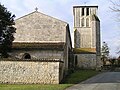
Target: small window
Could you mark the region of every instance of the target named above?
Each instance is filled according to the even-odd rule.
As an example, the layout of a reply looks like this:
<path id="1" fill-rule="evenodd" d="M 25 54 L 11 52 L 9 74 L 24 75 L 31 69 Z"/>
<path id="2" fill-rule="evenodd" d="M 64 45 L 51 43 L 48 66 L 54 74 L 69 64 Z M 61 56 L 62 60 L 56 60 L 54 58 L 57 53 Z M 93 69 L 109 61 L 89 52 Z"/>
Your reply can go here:
<path id="1" fill-rule="evenodd" d="M 81 26 L 84 27 L 84 18 L 82 18 L 81 21 Z"/>
<path id="2" fill-rule="evenodd" d="M 31 57 L 29 53 L 25 53 L 23 56 L 23 59 L 31 59 Z"/>
<path id="3" fill-rule="evenodd" d="M 84 8 L 82 8 L 82 13 L 81 13 L 83 17 L 84 15 Z"/>
<path id="4" fill-rule="evenodd" d="M 89 27 L 89 18 L 87 18 L 86 21 L 86 27 Z"/>
<path id="5" fill-rule="evenodd" d="M 86 14 L 88 17 L 89 13 L 89 8 L 86 8 Z"/>
<path id="6" fill-rule="evenodd" d="M 77 66 L 78 62 L 77 55 L 75 57 L 75 66 Z"/>

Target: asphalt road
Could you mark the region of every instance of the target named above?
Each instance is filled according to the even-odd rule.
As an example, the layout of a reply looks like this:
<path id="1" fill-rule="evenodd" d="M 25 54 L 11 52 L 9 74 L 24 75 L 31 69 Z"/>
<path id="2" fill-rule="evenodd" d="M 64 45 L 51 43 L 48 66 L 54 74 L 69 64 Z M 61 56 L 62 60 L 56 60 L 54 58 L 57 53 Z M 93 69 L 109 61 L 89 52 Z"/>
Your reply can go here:
<path id="1" fill-rule="evenodd" d="M 106 73 L 102 73 L 87 80 L 81 83 L 75 85 L 71 87 L 66 89 L 67 90 L 120 90 L 120 72 L 104 72 Z"/>

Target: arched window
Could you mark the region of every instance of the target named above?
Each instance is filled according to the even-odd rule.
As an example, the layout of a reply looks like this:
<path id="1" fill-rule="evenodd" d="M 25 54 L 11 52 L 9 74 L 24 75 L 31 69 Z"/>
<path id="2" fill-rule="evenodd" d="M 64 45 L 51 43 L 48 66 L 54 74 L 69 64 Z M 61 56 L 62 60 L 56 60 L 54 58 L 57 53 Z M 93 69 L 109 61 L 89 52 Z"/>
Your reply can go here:
<path id="1" fill-rule="evenodd" d="M 84 18 L 82 18 L 81 21 L 81 26 L 84 27 Z"/>
<path id="2" fill-rule="evenodd" d="M 29 53 L 25 53 L 23 56 L 23 59 L 31 59 L 31 57 Z"/>
<path id="3" fill-rule="evenodd" d="M 89 27 L 89 18 L 87 18 L 86 21 L 86 27 Z"/>

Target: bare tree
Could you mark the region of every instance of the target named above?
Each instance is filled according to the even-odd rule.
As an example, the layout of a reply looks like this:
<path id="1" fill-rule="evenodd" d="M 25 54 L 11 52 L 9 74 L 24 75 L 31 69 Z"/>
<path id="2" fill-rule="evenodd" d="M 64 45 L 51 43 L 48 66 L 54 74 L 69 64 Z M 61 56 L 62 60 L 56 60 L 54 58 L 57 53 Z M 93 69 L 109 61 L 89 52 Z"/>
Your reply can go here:
<path id="1" fill-rule="evenodd" d="M 111 0 L 110 1 L 112 4 L 113 5 L 109 8 L 117 14 L 117 21 L 120 21 L 120 0 L 113 0 L 115 1 Z"/>
<path id="2" fill-rule="evenodd" d="M 113 5 L 114 6 L 110 7 L 113 11 L 118 12 L 120 12 L 120 0 L 118 0 L 114 1 L 110 0 Z"/>

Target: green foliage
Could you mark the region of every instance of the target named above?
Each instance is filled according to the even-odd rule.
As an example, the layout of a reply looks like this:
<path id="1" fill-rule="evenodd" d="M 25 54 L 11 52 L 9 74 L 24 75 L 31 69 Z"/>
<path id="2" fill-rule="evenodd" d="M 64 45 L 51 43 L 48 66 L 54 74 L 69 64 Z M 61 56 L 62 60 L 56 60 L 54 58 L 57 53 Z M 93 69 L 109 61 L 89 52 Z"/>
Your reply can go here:
<path id="1" fill-rule="evenodd" d="M 102 49 L 102 56 L 107 57 L 109 56 L 109 48 L 106 42 L 103 42 Z"/>
<path id="2" fill-rule="evenodd" d="M 101 55 L 101 60 L 103 61 L 103 65 L 106 65 L 106 60 L 108 59 L 109 53 L 109 48 L 106 42 L 103 42 L 101 53 L 102 57 Z"/>
<path id="3" fill-rule="evenodd" d="M 71 85 L 65 84 L 59 84 L 57 85 L 0 85 L 0 90 L 63 90 L 67 87 Z"/>
<path id="4" fill-rule="evenodd" d="M 6 8 L 2 5 L 0 3 L 0 53 L 1 53 L 3 57 L 7 57 L 8 56 L 7 53 L 11 48 L 12 47 L 12 43 L 14 39 L 13 33 L 14 34 L 16 29 L 14 29 L 16 28 L 12 26 L 16 23 L 14 21 L 15 15 L 12 15 L 8 10 L 7 12 L 7 8 Z"/>

